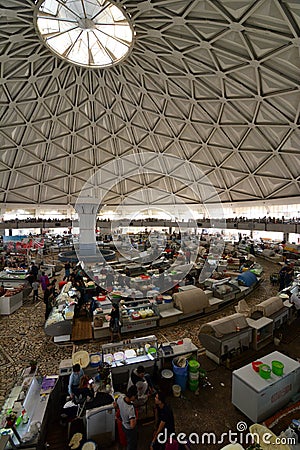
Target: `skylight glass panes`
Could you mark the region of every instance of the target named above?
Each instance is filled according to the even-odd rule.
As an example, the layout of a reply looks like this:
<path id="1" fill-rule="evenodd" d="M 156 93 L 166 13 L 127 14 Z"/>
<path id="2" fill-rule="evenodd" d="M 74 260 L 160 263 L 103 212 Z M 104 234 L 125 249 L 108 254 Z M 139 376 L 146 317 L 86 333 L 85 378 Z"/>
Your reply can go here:
<path id="1" fill-rule="evenodd" d="M 106 67 L 117 63 L 127 55 L 132 45 L 133 39 L 133 30 L 128 20 L 120 8 L 105 0 L 44 0 L 39 3 L 36 15 L 37 27 L 45 43 L 59 56 L 76 64 L 91 67 Z"/>

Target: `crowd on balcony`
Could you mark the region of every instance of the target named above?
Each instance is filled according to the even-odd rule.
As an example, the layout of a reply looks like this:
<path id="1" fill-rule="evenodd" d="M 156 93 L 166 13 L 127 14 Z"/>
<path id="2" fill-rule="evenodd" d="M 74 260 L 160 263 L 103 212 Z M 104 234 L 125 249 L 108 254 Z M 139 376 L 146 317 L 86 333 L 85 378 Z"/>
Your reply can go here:
<path id="1" fill-rule="evenodd" d="M 265 216 L 261 218 L 254 218 L 250 219 L 241 215 L 240 217 L 234 217 L 224 219 L 228 223 L 249 223 L 282 224 L 300 224 L 300 217 L 285 218 L 284 215 L 280 218 Z M 6 220 L 1 220 L 2 223 L 16 223 L 19 225 L 23 223 L 48 223 L 72 223 L 72 218 L 52 218 L 30 217 L 25 218 L 18 218 Z M 150 222 L 164 222 L 164 226 L 167 226 L 168 222 L 172 222 L 167 220 L 156 218 L 132 219 L 128 219 L 124 218 L 123 221 L 130 220 L 130 225 L 137 224 L 142 224 L 142 226 Z M 111 222 L 111 219 L 107 218 L 101 218 L 97 217 L 97 222 Z M 204 218 L 198 220 L 199 223 L 209 222 L 212 219 L 204 217 Z M 120 219 L 116 219 L 117 221 Z"/>

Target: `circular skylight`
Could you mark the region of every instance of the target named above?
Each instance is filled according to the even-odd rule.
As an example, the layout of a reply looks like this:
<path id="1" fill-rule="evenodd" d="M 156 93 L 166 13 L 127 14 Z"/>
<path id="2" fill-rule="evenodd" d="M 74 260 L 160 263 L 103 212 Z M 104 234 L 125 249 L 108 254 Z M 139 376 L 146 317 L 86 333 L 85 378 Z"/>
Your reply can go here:
<path id="1" fill-rule="evenodd" d="M 105 67 L 113 65 L 120 61 L 129 53 L 133 40 L 133 30 L 127 18 L 120 8 L 111 2 L 104 0 L 44 0 L 38 3 L 36 14 L 36 21 L 38 30 L 46 44 L 59 56 L 78 65 L 90 67 Z"/>

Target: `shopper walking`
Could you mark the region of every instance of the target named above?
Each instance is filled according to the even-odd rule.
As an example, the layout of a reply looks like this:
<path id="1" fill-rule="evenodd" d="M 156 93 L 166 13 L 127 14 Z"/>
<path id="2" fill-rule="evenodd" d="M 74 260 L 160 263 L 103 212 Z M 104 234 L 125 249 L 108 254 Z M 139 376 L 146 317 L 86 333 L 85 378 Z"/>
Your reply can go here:
<path id="1" fill-rule="evenodd" d="M 33 293 L 33 302 L 38 301 L 38 296 L 39 298 L 38 294 L 39 286 L 40 285 L 39 281 L 35 280 L 37 281 L 33 281 L 32 285 Z"/>
<path id="2" fill-rule="evenodd" d="M 43 299 L 46 306 L 45 313 L 45 321 L 47 320 L 51 312 L 52 308 L 52 302 L 54 298 L 53 294 L 53 290 L 52 285 L 48 284 L 44 293 L 44 299 Z"/>
<path id="3" fill-rule="evenodd" d="M 158 391 L 155 397 L 156 412 L 155 410 L 156 427 L 151 444 L 150 443 L 150 448 L 156 450 L 165 450 L 166 444 L 170 443 L 170 437 L 175 439 L 175 425 L 173 412 L 166 402 L 164 393 Z"/>
<path id="4" fill-rule="evenodd" d="M 33 261 L 30 267 L 29 273 L 32 274 L 35 280 L 37 279 L 39 269 L 38 268 L 35 264 Z"/>
<path id="5" fill-rule="evenodd" d="M 70 275 L 70 271 L 71 267 L 70 262 L 66 262 L 64 266 L 65 274 L 63 280 L 67 280 L 68 282 Z"/>
<path id="6" fill-rule="evenodd" d="M 120 316 L 119 307 L 117 303 L 113 303 L 112 305 L 112 309 L 110 313 L 109 330 L 110 330 L 111 338 L 111 342 L 113 342 L 113 338 L 115 334 L 117 334 L 120 342 L 121 340 L 121 333 Z"/>
<path id="7" fill-rule="evenodd" d="M 135 385 L 132 385 L 128 390 L 126 395 L 120 395 L 114 405 L 116 409 L 119 409 L 121 420 L 122 418 L 122 428 L 125 434 L 127 442 L 126 450 L 137 450 L 137 423 L 135 411 L 134 404 L 133 404 L 137 396 L 137 389 Z"/>
<path id="8" fill-rule="evenodd" d="M 40 279 L 41 286 L 44 293 L 45 293 L 47 286 L 50 284 L 48 276 L 44 273 L 46 272 L 42 272 Z"/>

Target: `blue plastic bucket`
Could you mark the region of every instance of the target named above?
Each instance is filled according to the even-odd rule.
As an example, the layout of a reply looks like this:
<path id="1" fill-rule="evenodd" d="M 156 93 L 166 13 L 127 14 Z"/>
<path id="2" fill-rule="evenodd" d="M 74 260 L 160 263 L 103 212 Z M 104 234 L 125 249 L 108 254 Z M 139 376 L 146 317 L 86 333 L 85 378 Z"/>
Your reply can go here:
<path id="1" fill-rule="evenodd" d="M 188 361 L 186 361 L 186 366 L 184 367 L 178 367 L 176 364 L 177 359 L 173 359 L 172 361 L 172 365 L 174 374 L 174 383 L 180 386 L 182 391 L 185 391 L 186 389 L 187 382 L 188 376 Z"/>

